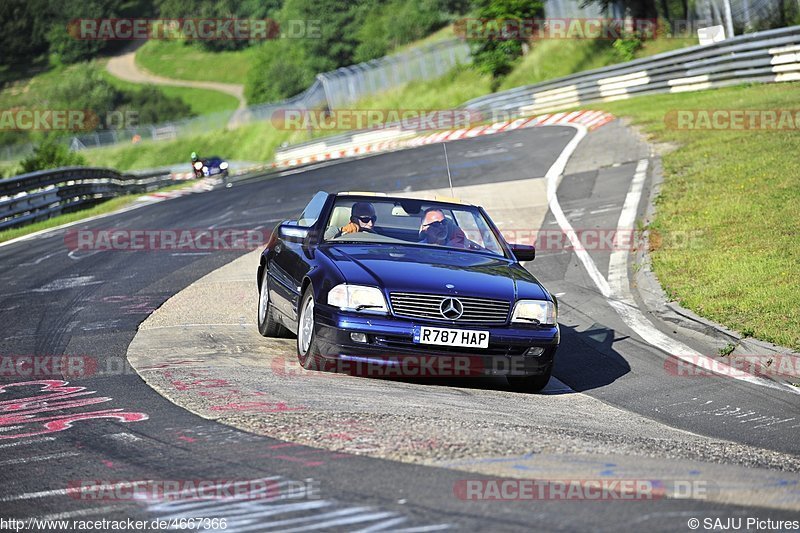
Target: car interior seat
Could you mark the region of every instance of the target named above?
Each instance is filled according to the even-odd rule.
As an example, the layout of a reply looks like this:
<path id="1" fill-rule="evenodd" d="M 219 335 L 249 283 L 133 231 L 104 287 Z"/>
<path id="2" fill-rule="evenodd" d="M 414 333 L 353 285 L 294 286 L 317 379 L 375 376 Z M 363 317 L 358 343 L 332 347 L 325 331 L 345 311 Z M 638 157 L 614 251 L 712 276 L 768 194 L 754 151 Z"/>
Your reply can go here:
<path id="1" fill-rule="evenodd" d="M 329 226 L 325 229 L 324 238 L 327 240 L 333 238 L 343 226 L 347 225 L 350 221 L 351 206 L 335 206 L 331 217 Z"/>

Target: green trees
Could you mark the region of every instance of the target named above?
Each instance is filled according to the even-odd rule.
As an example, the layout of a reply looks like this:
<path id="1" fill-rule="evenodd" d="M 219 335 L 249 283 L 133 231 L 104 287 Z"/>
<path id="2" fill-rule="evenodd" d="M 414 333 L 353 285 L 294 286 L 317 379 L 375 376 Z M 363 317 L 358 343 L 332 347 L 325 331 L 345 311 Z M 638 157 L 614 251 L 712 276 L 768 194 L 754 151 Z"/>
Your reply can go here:
<path id="1" fill-rule="evenodd" d="M 353 54 L 353 62 L 363 62 L 382 57 L 397 47 L 422 38 L 441 27 L 447 22 L 446 14 L 436 0 L 390 0 L 386 2 L 377 2 L 370 6 L 365 5 L 359 14 L 360 24 L 356 36 L 358 41 Z"/>
<path id="2" fill-rule="evenodd" d="M 491 28 L 484 26 L 475 36 L 471 36 L 468 31 L 467 38 L 471 46 L 474 65 L 481 72 L 492 75 L 496 80 L 506 75 L 512 70 L 515 60 L 523 54 L 523 41 L 518 38 L 505 38 L 501 35 L 490 35 Z M 476 19 L 492 21 L 513 20 L 520 21 L 521 26 L 524 22 L 543 17 L 544 13 L 543 3 L 539 1 L 523 0 L 473 0 Z"/>
<path id="3" fill-rule="evenodd" d="M 279 40 L 266 43 L 259 49 L 257 57 L 245 81 L 245 97 L 250 104 L 278 101 L 301 92 L 313 83 L 315 73 L 307 61 L 301 48 L 293 45 L 287 40 Z"/>
<path id="4" fill-rule="evenodd" d="M 284 36 L 280 39 L 259 44 L 258 58 L 246 82 L 246 94 L 249 104 L 273 101 L 294 95 L 308 87 L 318 73 L 382 57 L 397 47 L 422 38 L 446 24 L 450 16 L 449 10 L 460 13 L 466 9 L 468 4 L 465 0 L 363 0 L 356 2 L 344 0 L 286 0 L 276 17 Z"/>

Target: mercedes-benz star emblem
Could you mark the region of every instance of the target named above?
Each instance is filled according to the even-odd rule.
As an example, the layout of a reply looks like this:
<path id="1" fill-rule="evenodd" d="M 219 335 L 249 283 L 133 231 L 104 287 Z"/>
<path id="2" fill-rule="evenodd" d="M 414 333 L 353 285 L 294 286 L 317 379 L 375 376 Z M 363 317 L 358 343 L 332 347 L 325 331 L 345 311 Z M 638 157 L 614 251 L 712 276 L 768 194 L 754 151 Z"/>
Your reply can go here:
<path id="1" fill-rule="evenodd" d="M 455 320 L 461 317 L 463 313 L 463 305 L 457 298 L 445 298 L 440 305 L 440 311 L 443 317 L 450 320 Z"/>

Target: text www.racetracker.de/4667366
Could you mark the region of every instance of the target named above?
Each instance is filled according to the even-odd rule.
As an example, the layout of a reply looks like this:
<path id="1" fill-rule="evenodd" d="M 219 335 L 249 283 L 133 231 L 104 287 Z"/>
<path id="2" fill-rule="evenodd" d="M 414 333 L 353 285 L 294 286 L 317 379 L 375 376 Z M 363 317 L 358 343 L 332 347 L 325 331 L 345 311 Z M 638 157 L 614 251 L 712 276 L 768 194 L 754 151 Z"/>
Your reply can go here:
<path id="1" fill-rule="evenodd" d="M 206 517 L 190 518 L 183 517 L 174 519 L 135 520 L 131 519 L 123 520 L 46 520 L 35 518 L 24 519 L 8 518 L 0 518 L 0 530 L 18 532 L 28 530 L 40 531 L 45 530 L 86 531 L 160 531 L 170 529 L 203 530 L 223 530 L 227 528 L 226 518 L 210 518 Z"/>

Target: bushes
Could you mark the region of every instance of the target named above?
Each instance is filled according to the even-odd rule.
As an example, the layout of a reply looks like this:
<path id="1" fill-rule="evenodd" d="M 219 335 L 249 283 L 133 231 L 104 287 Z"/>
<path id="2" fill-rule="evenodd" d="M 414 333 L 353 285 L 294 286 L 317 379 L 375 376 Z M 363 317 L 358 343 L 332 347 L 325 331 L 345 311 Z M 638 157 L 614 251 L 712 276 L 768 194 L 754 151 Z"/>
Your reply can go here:
<path id="1" fill-rule="evenodd" d="M 70 151 L 65 145 L 57 143 L 54 139 L 48 138 L 43 141 L 35 150 L 33 154 L 21 161 L 21 173 L 27 173 L 42 170 L 70 166 L 83 166 L 87 165 L 86 159 L 80 154 Z"/>
<path id="2" fill-rule="evenodd" d="M 387 3 L 378 3 L 372 6 L 363 17 L 357 36 L 359 43 L 355 49 L 353 57 L 354 62 L 363 62 L 382 57 L 397 47 L 422 38 L 446 24 L 445 16 L 437 2 L 433 0 L 392 0 Z"/>
<path id="3" fill-rule="evenodd" d="M 143 124 L 156 124 L 161 122 L 193 116 L 190 106 L 179 98 L 166 96 L 161 90 L 154 86 L 148 86 L 135 92 L 122 93 L 121 104 L 118 108 L 127 108 L 138 113 L 138 123 Z"/>
<path id="4" fill-rule="evenodd" d="M 64 136 L 80 134 L 95 129 L 117 129 L 157 123 L 194 116 L 190 107 L 179 98 L 168 96 L 155 86 L 146 86 L 139 90 L 122 90 L 112 85 L 96 65 L 83 64 L 59 68 L 38 77 L 28 86 L 32 89 L 24 95 L 24 99 L 13 101 L 7 105 L 11 108 L 46 111 L 51 110 L 63 111 L 67 110 L 87 112 L 79 125 L 82 131 L 71 131 L 63 130 L 59 134 Z M 22 145 L 38 141 L 37 134 L 30 130 L 0 130 L 0 145 Z"/>
<path id="5" fill-rule="evenodd" d="M 104 118 L 114 111 L 134 111 L 139 124 L 153 124 L 193 116 L 191 107 L 178 98 L 168 96 L 155 86 L 147 86 L 137 91 L 120 90 L 112 85 L 101 73 L 96 66 L 88 66 L 84 68 L 75 68 L 64 72 L 61 82 L 51 87 L 45 96 L 48 107 L 91 110 L 101 118 L 101 126 Z"/>
<path id="6" fill-rule="evenodd" d="M 299 47 L 293 46 L 288 40 L 279 40 L 265 43 L 258 51 L 255 62 L 249 71 L 245 85 L 245 97 L 250 104 L 278 101 L 299 93 L 306 89 L 313 82 L 315 74 Z"/>

